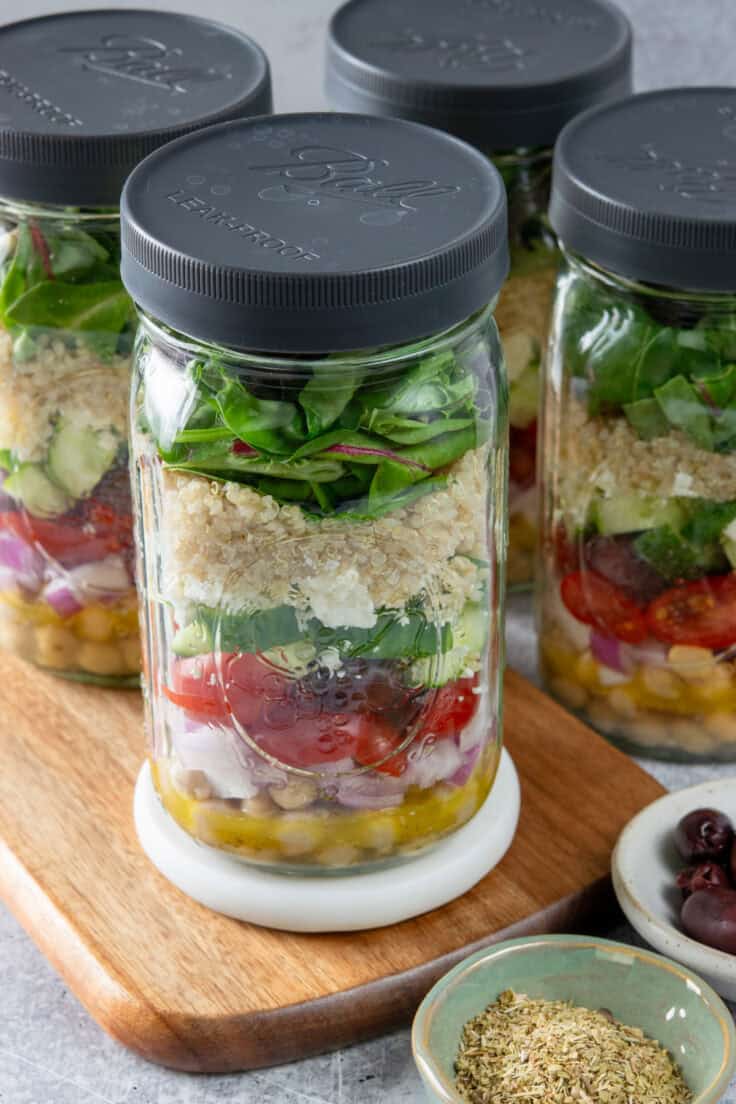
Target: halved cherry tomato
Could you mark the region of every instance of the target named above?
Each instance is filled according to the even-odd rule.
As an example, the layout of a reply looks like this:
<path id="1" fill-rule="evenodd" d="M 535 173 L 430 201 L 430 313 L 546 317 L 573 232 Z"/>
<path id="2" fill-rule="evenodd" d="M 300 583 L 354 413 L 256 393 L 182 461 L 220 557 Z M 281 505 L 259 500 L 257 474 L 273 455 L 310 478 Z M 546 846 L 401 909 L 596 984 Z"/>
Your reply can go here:
<path id="1" fill-rule="evenodd" d="M 536 469 L 537 423 L 535 418 L 528 426 L 523 428 L 511 427 L 509 441 L 509 476 L 512 483 L 519 489 L 526 489 L 534 484 Z"/>
<path id="2" fill-rule="evenodd" d="M 213 654 L 178 660 L 172 665 L 170 684 L 162 687 L 165 696 L 195 719 L 224 721 L 232 716 L 263 751 L 285 765 L 303 768 L 353 757 L 362 719 L 357 715 L 334 714 L 314 709 L 314 698 L 300 700 L 295 684 L 268 664 L 257 654 L 227 653 L 218 658 Z"/>
<path id="3" fill-rule="evenodd" d="M 398 777 L 404 773 L 408 764 L 408 755 L 406 750 L 393 754 L 404 738 L 400 732 L 381 718 L 368 714 L 359 716 L 357 739 L 354 756 L 358 763 L 364 766 L 372 766 L 378 772 Z"/>
<path id="4" fill-rule="evenodd" d="M 586 570 L 569 573 L 561 582 L 561 597 L 567 609 L 578 620 L 627 643 L 639 643 L 648 636 L 647 623 L 643 614 L 632 600 L 611 582 L 595 572 Z"/>
<path id="5" fill-rule="evenodd" d="M 439 689 L 422 721 L 423 728 L 427 733 L 431 733 L 438 737 L 452 736 L 462 731 L 476 712 L 479 700 L 479 694 L 474 692 L 478 685 L 478 678 L 474 676 L 449 683 Z"/>
<path id="6" fill-rule="evenodd" d="M 28 542 L 38 545 L 47 555 L 68 567 L 94 562 L 120 550 L 122 542 L 117 531 L 91 524 L 87 526 L 76 522 L 53 521 L 34 517 L 22 511 L 0 513 L 0 530 L 8 531 Z"/>
<path id="7" fill-rule="evenodd" d="M 266 707 L 248 729 L 249 735 L 262 750 L 280 762 L 288 766 L 307 768 L 355 757 L 360 719 L 357 715 L 323 713 L 314 717 L 299 717 L 292 703 L 281 703 L 270 709 Z"/>
<path id="8" fill-rule="evenodd" d="M 177 660 L 172 665 L 170 683 L 162 688 L 167 698 L 193 716 L 224 719 L 229 715 L 234 716 L 243 727 L 253 725 L 264 707 L 285 700 L 288 681 L 254 654 L 224 653 L 219 658 L 213 654 Z"/>
<path id="9" fill-rule="evenodd" d="M 555 527 L 552 542 L 557 570 L 563 575 L 579 569 L 581 561 L 581 553 L 580 542 L 573 537 L 569 536 L 567 528 L 563 521 L 559 521 Z"/>
<path id="10" fill-rule="evenodd" d="M 692 645 L 717 650 L 726 648 L 736 643 L 736 573 L 723 576 L 712 576 L 671 588 L 652 601 L 645 612 L 651 633 L 664 643 Z"/>

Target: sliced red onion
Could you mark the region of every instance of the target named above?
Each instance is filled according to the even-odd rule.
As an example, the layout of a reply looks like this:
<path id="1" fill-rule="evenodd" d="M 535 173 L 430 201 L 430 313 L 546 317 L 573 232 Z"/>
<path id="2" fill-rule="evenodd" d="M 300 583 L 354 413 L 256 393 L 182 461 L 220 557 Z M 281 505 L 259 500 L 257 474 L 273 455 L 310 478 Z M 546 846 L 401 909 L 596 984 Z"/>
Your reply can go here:
<path id="1" fill-rule="evenodd" d="M 453 785 L 462 786 L 466 784 L 473 772 L 480 756 L 481 749 L 481 745 L 478 745 L 463 753 L 461 765 L 448 781 Z"/>
<path id="2" fill-rule="evenodd" d="M 201 725 L 172 732 L 172 746 L 178 760 L 185 769 L 201 770 L 206 776 L 214 796 L 244 800 L 253 797 L 264 787 L 274 785 L 285 785 L 289 779 L 287 773 L 273 768 L 268 762 L 249 752 L 237 734 L 215 725 Z"/>
<path id="3" fill-rule="evenodd" d="M 17 587 L 35 592 L 40 588 L 43 579 L 44 559 L 33 545 L 10 532 L 0 531 L 0 567 L 13 574 Z"/>
<path id="4" fill-rule="evenodd" d="M 83 606 L 74 590 L 70 586 L 64 576 L 58 576 L 45 587 L 42 594 L 42 598 L 62 618 L 70 617 L 81 610 Z"/>
<path id="5" fill-rule="evenodd" d="M 603 665 L 621 673 L 625 670 L 621 649 L 621 642 L 616 638 L 607 636 L 593 629 L 590 636 L 590 649 L 594 657 Z"/>
<path id="6" fill-rule="evenodd" d="M 408 784 L 405 780 L 406 776 L 396 777 L 376 772 L 357 775 L 341 779 L 337 791 L 337 800 L 345 807 L 365 809 L 381 809 L 400 806 Z"/>
<path id="7" fill-rule="evenodd" d="M 470 721 L 455 737 L 456 743 L 463 754 L 495 737 L 496 724 L 489 716 L 486 695 L 479 695 L 480 699 L 478 707 Z"/>
<path id="8" fill-rule="evenodd" d="M 230 450 L 235 454 L 248 455 L 258 455 L 257 450 L 240 439 L 235 439 Z"/>
<path id="9" fill-rule="evenodd" d="M 18 589 L 18 579 L 16 574 L 11 569 L 0 566 L 0 592 L 10 590 L 14 590 Z"/>
<path id="10" fill-rule="evenodd" d="M 331 454 L 357 457 L 364 456 L 373 456 L 394 461 L 407 467 L 431 473 L 432 469 L 419 462 L 400 455 L 392 451 L 375 448 L 354 446 L 343 444 L 335 444 L 323 450 L 322 455 Z"/>
<path id="11" fill-rule="evenodd" d="M 69 587 L 84 602 L 95 600 L 103 601 L 107 600 L 116 601 L 131 588 L 131 582 L 125 562 L 120 555 L 111 555 L 102 560 L 81 565 L 67 571 L 65 578 Z"/>
<path id="12" fill-rule="evenodd" d="M 409 764 L 402 777 L 409 784 L 428 789 L 439 781 L 451 778 L 463 765 L 463 756 L 454 741 L 449 738 L 433 743 L 428 739 L 409 752 Z"/>
<path id="13" fill-rule="evenodd" d="M 621 643 L 621 653 L 625 671 L 631 672 L 638 666 L 643 665 L 657 667 L 664 667 L 669 665 L 668 655 L 669 651 L 669 646 L 652 639 L 636 645 Z"/>

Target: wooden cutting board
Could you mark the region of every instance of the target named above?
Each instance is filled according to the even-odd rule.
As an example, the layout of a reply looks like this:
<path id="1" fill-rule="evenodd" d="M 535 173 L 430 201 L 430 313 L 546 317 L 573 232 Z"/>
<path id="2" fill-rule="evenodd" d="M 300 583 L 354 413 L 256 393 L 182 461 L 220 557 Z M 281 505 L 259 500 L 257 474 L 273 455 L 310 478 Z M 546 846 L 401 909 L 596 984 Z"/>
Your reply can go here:
<path id="1" fill-rule="evenodd" d="M 136 842 L 131 812 L 134 781 L 144 753 L 138 693 L 97 689 L 58 680 L 8 656 L 0 656 L 0 895 L 99 1024 L 122 1043 L 151 1061 L 187 1071 L 234 1071 L 276 1064 L 346 1045 L 405 1023 L 435 979 L 470 951 L 511 935 L 578 930 L 612 921 L 616 914 L 608 874 L 611 849 L 621 828 L 632 815 L 663 792 L 656 781 L 512 671 L 506 677 L 506 739 L 522 781 L 522 814 L 517 838 L 502 864 L 461 900 L 394 927 L 354 934 L 294 935 L 253 927 L 208 912 L 167 883 L 146 860 Z"/>

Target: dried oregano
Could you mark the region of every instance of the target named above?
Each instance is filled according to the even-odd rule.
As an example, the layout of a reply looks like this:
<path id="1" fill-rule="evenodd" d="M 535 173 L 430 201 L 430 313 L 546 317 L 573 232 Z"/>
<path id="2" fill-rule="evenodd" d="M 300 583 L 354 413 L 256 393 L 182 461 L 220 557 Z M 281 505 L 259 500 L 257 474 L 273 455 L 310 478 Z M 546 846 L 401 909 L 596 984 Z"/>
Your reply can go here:
<path id="1" fill-rule="evenodd" d="M 465 1025 L 455 1068 L 457 1088 L 471 1104 L 518 1104 L 523 1101 L 545 1104 L 689 1104 L 694 1099 L 672 1057 L 661 1045 L 638 1029 L 617 1022 L 609 1013 L 578 1007 L 568 1002 L 533 999 L 507 989 L 485 1011 Z"/>

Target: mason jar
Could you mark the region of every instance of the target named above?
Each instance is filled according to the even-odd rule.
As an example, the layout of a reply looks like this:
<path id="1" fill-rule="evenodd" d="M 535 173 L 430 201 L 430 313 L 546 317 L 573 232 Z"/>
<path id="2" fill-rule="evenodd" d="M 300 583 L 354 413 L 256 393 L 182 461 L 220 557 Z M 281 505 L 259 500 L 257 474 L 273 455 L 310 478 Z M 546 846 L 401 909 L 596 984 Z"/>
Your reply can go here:
<path id="1" fill-rule="evenodd" d="M 698 89 L 648 93 L 587 114 L 564 130 L 557 149 L 551 213 L 565 252 L 565 269 L 559 280 L 544 404 L 544 534 L 538 608 L 542 671 L 550 692 L 605 734 L 631 749 L 671 759 L 733 759 L 736 754 L 736 285 L 732 262 L 736 233 L 733 180 L 724 169 L 724 151 L 733 140 L 736 99 L 734 90 Z"/>
<path id="2" fill-rule="evenodd" d="M 562 0 L 553 6 L 481 0 L 349 0 L 335 13 L 330 26 L 327 61 L 327 93 L 335 108 L 419 120 L 469 141 L 494 161 L 506 184 L 509 215 L 510 272 L 495 309 L 508 372 L 510 437 L 508 585 L 527 588 L 533 577 L 537 539 L 536 455 L 540 368 L 547 342 L 552 295 L 560 257 L 547 214 L 554 142 L 563 125 L 586 107 L 627 94 L 631 89 L 631 28 L 625 16 L 605 0 Z"/>
<path id="3" fill-rule="evenodd" d="M 269 67 L 260 49 L 243 35 L 203 20 L 162 13 L 112 10 L 55 15 L 0 27 L 0 50 L 13 61 L 12 73 L 0 72 L 5 104 L 0 130 L 0 645 L 58 675 L 112 685 L 138 685 L 140 652 L 135 585 L 127 426 L 135 311 L 120 279 L 119 191 L 126 176 L 140 157 L 170 139 L 208 122 L 270 109 Z"/>
<path id="4" fill-rule="evenodd" d="M 501 742 L 499 676 L 505 495 L 506 396 L 492 306 L 507 269 L 506 214 L 502 182 L 488 162 L 464 143 L 412 123 L 319 113 L 213 127 L 150 156 L 130 177 L 123 195 L 123 278 L 141 313 L 132 410 L 140 589 L 146 659 L 146 714 L 153 779 L 166 811 L 195 839 L 247 861 L 284 870 L 345 871 L 392 861 L 423 850 L 466 823 L 486 800 L 497 770 Z M 215 180 L 222 199 L 202 201 Z"/>

